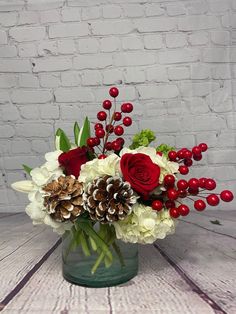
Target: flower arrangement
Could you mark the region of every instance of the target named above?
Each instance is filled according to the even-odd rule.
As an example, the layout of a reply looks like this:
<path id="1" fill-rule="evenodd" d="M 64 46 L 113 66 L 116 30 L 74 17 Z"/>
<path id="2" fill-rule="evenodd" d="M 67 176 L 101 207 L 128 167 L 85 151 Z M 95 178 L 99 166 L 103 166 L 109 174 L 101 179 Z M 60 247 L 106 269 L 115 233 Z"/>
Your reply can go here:
<path id="1" fill-rule="evenodd" d="M 31 218 L 34 224 L 44 224 L 49 225 L 60 234 L 72 234 L 69 251 L 81 245 L 84 255 L 89 257 L 91 250 L 97 254 L 97 258 L 90 272 L 94 275 L 103 261 L 108 269 L 111 265 L 114 257 L 110 250 L 112 246 L 119 257 L 122 265 L 122 253 L 117 243 L 117 239 L 130 243 L 148 244 L 175 232 L 176 218 L 190 214 L 190 208 L 186 200 L 192 202 L 194 209 L 198 211 L 203 211 L 207 205 L 214 206 L 218 205 L 220 201 L 229 202 L 233 200 L 233 193 L 226 189 L 219 194 L 211 192 L 216 188 L 216 182 L 210 178 L 203 178 L 179 179 L 179 175 L 187 175 L 194 161 L 202 160 L 202 155 L 208 148 L 206 144 L 202 143 L 190 149 L 184 148 L 177 151 L 164 143 L 156 148 L 148 146 L 155 140 L 155 134 L 150 130 L 143 130 L 134 136 L 132 143 L 129 147 L 125 147 L 123 137 L 124 129 L 132 124 L 132 120 L 129 115 L 133 110 L 133 105 L 129 103 L 123 103 L 118 112 L 116 100 L 120 90 L 113 86 L 109 91 L 112 101 L 108 99 L 103 101 L 103 110 L 97 113 L 98 122 L 93 124 L 95 135 L 91 136 L 90 121 L 86 118 L 81 130 L 76 122 L 74 126 L 74 144 L 61 129 L 57 130 L 55 138 L 56 150 L 45 154 L 45 163 L 39 167 L 32 169 L 24 165 L 24 169 L 31 177 L 30 181 L 15 182 L 12 186 L 15 190 L 28 193 L 30 203 L 26 208 L 26 212 Z"/>

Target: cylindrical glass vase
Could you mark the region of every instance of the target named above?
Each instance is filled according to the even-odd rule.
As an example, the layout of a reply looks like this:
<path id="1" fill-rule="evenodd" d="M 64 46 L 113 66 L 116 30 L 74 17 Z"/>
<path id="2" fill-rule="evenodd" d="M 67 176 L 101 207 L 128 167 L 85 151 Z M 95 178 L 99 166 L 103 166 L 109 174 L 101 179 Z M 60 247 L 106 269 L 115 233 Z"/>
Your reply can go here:
<path id="1" fill-rule="evenodd" d="M 89 287 L 106 287 L 118 285 L 128 281 L 137 275 L 138 269 L 138 244 L 124 243 L 123 241 L 117 240 L 113 241 L 112 245 L 109 245 L 109 249 L 112 256 L 111 260 L 94 249 L 90 242 L 88 237 L 83 238 L 87 243 L 72 246 L 72 244 L 76 242 L 72 232 L 66 232 L 62 238 L 62 252 L 63 276 L 66 280 L 74 284 Z"/>

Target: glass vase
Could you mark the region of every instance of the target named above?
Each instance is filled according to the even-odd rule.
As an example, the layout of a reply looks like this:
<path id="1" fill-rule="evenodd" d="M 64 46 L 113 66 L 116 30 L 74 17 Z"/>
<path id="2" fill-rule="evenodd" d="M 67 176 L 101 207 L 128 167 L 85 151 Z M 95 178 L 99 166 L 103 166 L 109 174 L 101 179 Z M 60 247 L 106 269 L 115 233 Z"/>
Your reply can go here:
<path id="1" fill-rule="evenodd" d="M 126 282 L 135 277 L 138 271 L 138 244 L 124 243 L 123 241 L 115 239 L 112 241 L 106 241 L 109 248 L 109 255 L 107 255 L 97 247 L 96 243 L 83 231 L 79 230 L 80 235 L 77 230 L 73 231 L 67 232 L 62 236 L 62 255 L 63 277 L 68 281 L 74 284 L 89 287 L 106 287 L 118 285 Z M 102 226 L 102 233 L 105 227 L 107 229 L 112 227 L 106 226 L 107 227 Z"/>

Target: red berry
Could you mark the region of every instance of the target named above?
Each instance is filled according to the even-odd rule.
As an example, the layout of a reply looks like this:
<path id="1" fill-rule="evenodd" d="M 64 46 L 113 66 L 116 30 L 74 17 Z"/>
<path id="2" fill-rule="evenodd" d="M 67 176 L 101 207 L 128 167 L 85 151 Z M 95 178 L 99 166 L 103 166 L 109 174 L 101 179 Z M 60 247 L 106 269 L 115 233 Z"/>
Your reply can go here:
<path id="1" fill-rule="evenodd" d="M 221 192 L 220 195 L 221 200 L 225 202 L 229 202 L 233 200 L 234 198 L 234 197 L 233 193 L 229 190 L 225 190 Z"/>
<path id="2" fill-rule="evenodd" d="M 215 180 L 211 179 L 207 179 L 205 183 L 205 189 L 210 190 L 214 190 L 216 188 L 216 184 Z"/>
<path id="3" fill-rule="evenodd" d="M 188 187 L 188 182 L 185 180 L 180 180 L 177 182 L 177 186 L 179 190 L 186 190 Z"/>
<path id="4" fill-rule="evenodd" d="M 189 150 L 185 150 L 184 153 L 184 158 L 187 159 L 191 159 L 192 157 L 192 152 Z"/>
<path id="5" fill-rule="evenodd" d="M 189 194 L 193 195 L 197 195 L 199 193 L 199 189 L 198 188 L 194 189 L 189 188 L 188 191 Z"/>
<path id="6" fill-rule="evenodd" d="M 119 151 L 121 148 L 121 144 L 117 141 L 116 140 L 112 142 L 112 149 L 115 151 Z"/>
<path id="7" fill-rule="evenodd" d="M 173 218 L 178 218 L 180 215 L 177 208 L 170 208 L 169 211 L 169 215 Z"/>
<path id="8" fill-rule="evenodd" d="M 215 194 L 212 194 L 208 195 L 206 199 L 208 204 L 211 206 L 216 206 L 218 205 L 220 201 L 219 197 Z"/>
<path id="9" fill-rule="evenodd" d="M 180 150 L 177 152 L 177 156 L 179 159 L 183 159 L 184 157 L 184 150 L 180 149 L 182 150 Z"/>
<path id="10" fill-rule="evenodd" d="M 165 186 L 172 187 L 174 186 L 175 181 L 175 177 L 172 175 L 166 175 L 164 178 L 164 182 Z"/>
<path id="11" fill-rule="evenodd" d="M 177 152 L 175 151 L 170 151 L 168 154 L 169 159 L 172 161 L 176 161 L 177 156 Z"/>
<path id="12" fill-rule="evenodd" d="M 103 108 L 107 110 L 111 110 L 110 109 L 112 106 L 112 104 L 110 100 L 104 100 L 103 103 Z"/>
<path id="13" fill-rule="evenodd" d="M 106 112 L 105 111 L 101 111 L 99 112 L 98 112 L 97 116 L 98 120 L 102 121 L 106 120 L 107 116 Z"/>
<path id="14" fill-rule="evenodd" d="M 101 138 L 103 138 L 105 135 L 105 131 L 102 129 L 98 129 L 95 131 L 96 137 Z"/>
<path id="15" fill-rule="evenodd" d="M 98 156 L 98 159 L 104 159 L 108 157 L 104 154 L 102 154 Z"/>
<path id="16" fill-rule="evenodd" d="M 198 154 L 200 155 L 193 155 L 193 159 L 196 161 L 200 161 L 202 158 L 202 154 Z"/>
<path id="17" fill-rule="evenodd" d="M 121 136 L 124 132 L 124 130 L 122 126 L 116 126 L 114 130 L 114 132 L 117 136 Z"/>
<path id="18" fill-rule="evenodd" d="M 180 205 L 179 205 L 177 209 L 178 209 L 179 214 L 182 216 L 187 216 L 189 214 L 190 210 L 188 206 L 183 204 L 182 204 Z"/>
<path id="19" fill-rule="evenodd" d="M 119 137 L 115 140 L 120 143 L 121 146 L 123 146 L 125 142 L 125 140 L 121 137 Z"/>
<path id="20" fill-rule="evenodd" d="M 120 121 L 122 117 L 122 114 L 119 112 L 115 112 L 113 117 L 115 121 Z"/>
<path id="21" fill-rule="evenodd" d="M 208 148 L 207 144 L 205 143 L 201 143 L 197 146 L 202 150 L 200 151 L 205 152 Z"/>
<path id="22" fill-rule="evenodd" d="M 129 117 L 125 117 L 123 120 L 123 124 L 128 127 L 129 126 L 132 124 L 132 119 Z"/>
<path id="23" fill-rule="evenodd" d="M 167 191 L 167 197 L 171 200 L 176 200 L 178 197 L 178 191 L 172 188 L 168 190 Z"/>
<path id="24" fill-rule="evenodd" d="M 101 128 L 103 128 L 103 125 L 100 123 L 96 123 L 94 127 L 95 130 Z"/>
<path id="25" fill-rule="evenodd" d="M 184 198 L 187 196 L 187 191 L 185 190 L 178 190 L 179 197 Z"/>
<path id="26" fill-rule="evenodd" d="M 179 166 L 179 170 L 180 174 L 185 175 L 189 173 L 189 168 L 186 166 Z"/>
<path id="27" fill-rule="evenodd" d="M 110 87 L 109 93 L 111 97 L 115 98 L 119 95 L 119 91 L 116 87 L 112 87 L 111 89 Z"/>
<path id="28" fill-rule="evenodd" d="M 114 130 L 114 128 L 112 124 L 108 124 L 106 127 L 106 130 L 108 133 L 112 133 Z"/>
<path id="29" fill-rule="evenodd" d="M 194 203 L 194 208 L 198 211 L 203 211 L 206 207 L 206 205 L 204 201 L 202 200 L 196 200 Z"/>
<path id="30" fill-rule="evenodd" d="M 105 149 L 109 151 L 112 150 L 112 143 L 111 142 L 107 142 L 105 145 Z"/>
<path id="31" fill-rule="evenodd" d="M 87 141 L 87 145 L 90 147 L 94 147 L 95 145 L 95 143 L 94 138 L 88 138 Z"/>
<path id="32" fill-rule="evenodd" d="M 95 146 L 96 146 L 100 145 L 100 141 L 101 143 L 100 138 L 96 137 L 95 137 L 94 140 Z"/>
<path id="33" fill-rule="evenodd" d="M 159 200 L 154 200 L 152 203 L 152 207 L 153 209 L 158 211 L 162 210 L 163 206 L 163 203 Z"/>
<path id="34" fill-rule="evenodd" d="M 188 182 L 189 188 L 193 190 L 195 190 L 199 187 L 199 183 L 198 179 L 194 178 L 191 178 Z"/>
<path id="35" fill-rule="evenodd" d="M 184 159 L 184 165 L 189 167 L 192 166 L 193 162 L 192 159 Z"/>
<path id="36" fill-rule="evenodd" d="M 133 111 L 133 105 L 130 103 L 125 103 L 121 105 L 121 111 L 125 113 L 129 113 Z"/>
<path id="37" fill-rule="evenodd" d="M 192 149 L 193 156 L 194 155 L 200 155 L 202 151 L 201 150 L 198 146 L 194 146 Z"/>
<path id="38" fill-rule="evenodd" d="M 205 188 L 205 184 L 207 179 L 205 178 L 200 178 L 199 181 L 199 187 L 201 188 Z"/>
<path id="39" fill-rule="evenodd" d="M 165 207 L 168 208 L 174 208 L 175 206 L 175 202 L 170 200 L 167 200 L 165 203 Z"/>
<path id="40" fill-rule="evenodd" d="M 164 154 L 162 152 L 158 151 L 157 150 L 156 155 L 162 156 Z"/>

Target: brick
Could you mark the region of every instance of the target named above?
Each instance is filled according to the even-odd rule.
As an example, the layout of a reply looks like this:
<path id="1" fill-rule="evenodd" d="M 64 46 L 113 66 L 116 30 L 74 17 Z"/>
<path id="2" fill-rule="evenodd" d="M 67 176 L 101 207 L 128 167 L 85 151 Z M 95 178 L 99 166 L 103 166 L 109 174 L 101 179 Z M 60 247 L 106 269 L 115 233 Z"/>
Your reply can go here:
<path id="1" fill-rule="evenodd" d="M 141 83 L 145 82 L 145 74 L 144 69 L 134 68 L 130 69 L 128 68 L 124 70 L 124 74 L 125 82 L 129 84 L 132 83 Z"/>
<path id="2" fill-rule="evenodd" d="M 9 36 L 13 38 L 15 41 L 19 42 L 26 41 L 30 41 L 41 40 L 45 38 L 46 34 L 46 32 L 45 27 L 14 27 L 9 30 Z"/>
<path id="3" fill-rule="evenodd" d="M 120 34 L 118 35 L 126 34 L 130 33 L 134 28 L 134 27 L 130 20 L 122 20 L 118 21 L 93 21 L 91 22 L 91 26 L 92 34 L 95 35 L 107 35 Z"/>
<path id="4" fill-rule="evenodd" d="M 179 63 L 192 62 L 200 60 L 200 53 L 198 50 L 189 48 L 185 48 L 187 49 L 178 49 L 160 52 L 159 53 L 159 62 L 162 64 L 172 64 Z"/>
<path id="5" fill-rule="evenodd" d="M 26 104 L 28 105 L 23 105 L 19 106 L 20 113 L 21 115 L 24 119 L 33 120 L 38 120 L 39 118 L 39 109 L 37 104 L 31 105 Z"/>
<path id="6" fill-rule="evenodd" d="M 184 4 L 180 3 L 176 4 L 167 4 L 166 6 L 167 14 L 170 16 L 174 16 L 183 15 L 187 12 L 186 11 Z"/>
<path id="7" fill-rule="evenodd" d="M 122 14 L 122 10 L 120 6 L 116 5 L 104 5 L 102 9 L 104 19 L 105 18 L 109 18 L 107 19 L 115 18 L 119 18 Z"/>
<path id="8" fill-rule="evenodd" d="M 195 32 L 189 35 L 188 40 L 190 44 L 194 46 L 197 45 L 203 45 L 207 44 L 209 40 L 208 37 L 208 33 L 203 31 L 201 32 Z"/>
<path id="9" fill-rule="evenodd" d="M 164 14 L 165 12 L 165 10 L 158 4 L 147 4 L 145 10 L 146 16 L 159 16 Z"/>
<path id="10" fill-rule="evenodd" d="M 143 129 L 148 128 L 150 128 L 150 125 L 152 125 L 152 129 L 154 132 L 163 133 L 168 133 L 176 132 L 180 130 L 180 123 L 179 119 L 170 117 L 162 116 L 164 117 L 157 117 L 154 119 L 143 120 L 142 123 L 142 127 Z"/>
<path id="11" fill-rule="evenodd" d="M 53 133 L 53 125 L 48 123 L 26 123 L 22 124 L 17 124 L 15 125 L 16 133 L 19 136 L 30 137 L 28 138 L 35 137 L 39 137 L 39 138 L 43 137 L 47 138 L 51 136 Z"/>
<path id="12" fill-rule="evenodd" d="M 4 58 L 8 57 L 9 58 L 18 56 L 17 55 L 17 50 L 15 46 L 11 45 L 3 45 L 5 46 L 0 46 L 0 57 L 6 57 Z"/>
<path id="13" fill-rule="evenodd" d="M 27 9 L 30 10 L 43 10 L 41 11 L 53 9 L 60 8 L 63 6 L 64 1 L 62 0 L 49 0 L 51 1 L 43 0 L 40 1 L 36 0 L 28 0 L 27 3 Z"/>
<path id="14" fill-rule="evenodd" d="M 154 102 L 150 101 L 150 102 L 145 101 L 145 105 L 147 113 L 147 117 L 152 117 L 167 115 L 167 106 L 164 106 L 164 103 L 161 101 L 154 100 L 156 101 Z M 143 112 L 143 108 L 142 111 L 140 112 Z M 159 134 L 158 137 L 159 139 Z"/>
<path id="15" fill-rule="evenodd" d="M 17 11 L 23 9 L 23 8 L 25 4 L 23 0 L 15 0 L 10 3 L 9 4 L 9 0 L 1 0 L 0 11 L 0 12 Z"/>
<path id="16" fill-rule="evenodd" d="M 84 72 L 83 72 L 81 77 L 82 79 L 82 85 L 87 86 L 95 86 L 100 85 L 102 84 L 103 78 L 100 72 L 101 71 L 95 70 L 88 70 Z"/>
<path id="17" fill-rule="evenodd" d="M 53 25 L 49 26 L 49 38 L 53 38 L 70 37 L 84 36 L 89 35 L 89 30 L 88 25 L 87 23 L 79 22 L 77 23 L 70 23 Z"/>
<path id="18" fill-rule="evenodd" d="M 83 54 L 84 53 L 97 53 L 99 49 L 99 43 L 97 39 L 93 38 L 88 38 L 84 39 L 80 39 L 78 42 L 79 50 L 79 52 Z"/>
<path id="19" fill-rule="evenodd" d="M 31 152 L 31 146 L 29 141 L 22 139 L 18 139 L 11 142 L 11 150 L 13 154 L 27 154 Z"/>
<path id="20" fill-rule="evenodd" d="M 81 114 L 81 107 L 80 107 L 76 104 L 62 104 L 60 107 L 61 114 L 61 118 L 64 120 L 70 120 L 74 121 L 75 119 L 75 117 L 79 117 Z"/>
<path id="21" fill-rule="evenodd" d="M 23 44 L 19 44 L 18 46 L 19 56 L 22 57 L 36 57 L 38 54 L 37 49 L 35 44 L 31 43 L 27 43 Z"/>
<path id="22" fill-rule="evenodd" d="M 151 34 L 153 35 L 145 35 L 144 38 L 144 45 L 145 49 L 159 49 L 163 47 L 163 40 L 161 35 L 155 34 Z"/>
<path id="23" fill-rule="evenodd" d="M 16 25 L 17 21 L 17 13 L 15 12 L 8 12 L 4 13 L 0 13 L 0 25 L 7 27 Z"/>
<path id="24" fill-rule="evenodd" d="M 128 4 L 122 5 L 123 12 L 124 10 L 124 15 L 127 17 L 142 17 L 144 14 L 144 7 L 142 5 L 138 4 L 130 4 L 126 3 Z"/>
<path id="25" fill-rule="evenodd" d="M 20 90 L 14 90 L 12 93 L 11 98 L 13 103 L 23 104 L 28 103 L 46 103 L 52 100 L 52 95 L 49 91 L 45 90 L 22 90 L 18 89 Z"/>
<path id="26" fill-rule="evenodd" d="M 235 159 L 236 151 L 235 149 L 223 149 L 225 150 L 217 151 L 209 151 L 207 155 L 208 162 L 211 164 L 230 164 L 234 164 L 235 163 Z"/>
<path id="27" fill-rule="evenodd" d="M 180 18 L 179 17 L 178 24 L 178 29 L 182 31 L 186 31 L 199 30 L 207 29 L 218 28 L 219 26 L 219 20 L 214 16 L 209 16 L 203 15 L 205 16 L 191 16 Z"/>
<path id="28" fill-rule="evenodd" d="M 217 90 L 219 87 L 219 83 L 217 82 L 182 82 L 180 85 L 180 87 L 181 95 L 185 97 L 203 96 L 207 96 L 208 95 L 213 91 Z"/>
<path id="29" fill-rule="evenodd" d="M 185 114 L 189 112 L 189 108 L 187 106 L 185 101 L 181 101 L 178 99 L 167 99 L 162 106 L 165 106 L 167 110 L 167 113 L 173 115 L 180 115 Z"/>
<path id="30" fill-rule="evenodd" d="M 212 73 L 212 78 L 215 79 L 231 79 L 232 77 L 232 69 L 234 72 L 234 67 L 231 66 L 231 64 L 214 64 L 212 67 L 211 71 Z"/>
<path id="31" fill-rule="evenodd" d="M 212 93 L 206 97 L 206 101 L 212 112 L 220 113 L 221 112 L 227 112 L 232 111 L 232 103 L 231 92 L 229 89 L 225 88 L 220 88 Z"/>
<path id="32" fill-rule="evenodd" d="M 139 50 L 143 49 L 143 44 L 141 38 L 134 36 L 136 37 L 132 36 L 127 36 L 129 37 L 123 37 L 122 40 L 122 45 L 124 50 Z"/>
<path id="33" fill-rule="evenodd" d="M 0 44 L 7 44 L 7 35 L 5 31 L 0 30 Z"/>
<path id="34" fill-rule="evenodd" d="M 59 54 L 71 54 L 75 53 L 76 49 L 75 44 L 73 40 L 59 40 L 58 43 L 58 50 Z"/>
<path id="35" fill-rule="evenodd" d="M 166 69 L 164 66 L 156 66 L 148 68 L 147 67 L 146 72 L 147 79 L 148 81 L 161 82 L 167 82 L 168 80 Z"/>
<path id="36" fill-rule="evenodd" d="M 80 85 L 81 80 L 80 75 L 78 72 L 62 72 L 61 75 L 61 80 L 62 86 L 76 86 Z"/>
<path id="37" fill-rule="evenodd" d="M 168 69 L 168 76 L 170 80 L 180 80 L 189 79 L 190 77 L 189 68 L 187 67 L 171 67 L 169 68 Z"/>
<path id="38" fill-rule="evenodd" d="M 198 97 L 191 97 L 190 99 L 185 101 L 186 105 L 191 113 L 194 114 L 208 113 L 210 111 L 207 103 L 204 98 Z"/>
<path id="39" fill-rule="evenodd" d="M 195 65 L 191 65 L 190 70 L 191 68 L 191 79 L 209 79 L 211 76 L 211 69 L 208 65 L 202 64 L 193 64 Z"/>
<path id="40" fill-rule="evenodd" d="M 136 26 L 138 31 L 142 33 L 143 32 L 152 32 L 169 31 L 174 30 L 176 26 L 176 20 L 173 18 L 166 18 L 162 17 L 160 18 L 154 18 L 138 19 L 135 23 Z"/>
<path id="41" fill-rule="evenodd" d="M 188 146 L 191 147 L 195 146 L 195 139 L 194 135 L 186 134 L 180 134 L 182 135 L 177 135 L 175 138 L 176 142 L 176 146 L 179 148 L 185 147 L 187 142 L 188 144 Z"/>
<path id="42" fill-rule="evenodd" d="M 231 114 L 227 116 L 227 125 L 229 129 L 236 129 L 236 113 L 232 112 L 233 113 L 229 113 Z"/>
<path id="43" fill-rule="evenodd" d="M 13 73 L 22 72 L 29 72 L 31 71 L 31 67 L 29 62 L 28 60 L 12 59 L 0 59 L 0 72 L 15 72 Z"/>
<path id="44" fill-rule="evenodd" d="M 229 3 L 227 0 L 225 1 L 208 0 L 208 4 L 211 12 L 216 13 L 221 13 L 226 11 L 230 8 Z"/>
<path id="45" fill-rule="evenodd" d="M 56 71 L 60 71 L 67 70 L 72 68 L 72 60 L 68 58 L 56 57 L 49 57 L 51 58 L 43 59 L 34 59 L 33 62 L 35 65 L 33 68 L 33 72 L 41 72 Z"/>
<path id="46" fill-rule="evenodd" d="M 110 52 L 119 51 L 120 49 L 120 42 L 119 38 L 115 37 L 109 37 L 111 36 L 107 37 L 101 38 L 100 43 L 100 48 L 101 52 Z"/>
<path id="47" fill-rule="evenodd" d="M 154 64 L 156 61 L 156 57 L 154 53 L 149 52 L 143 53 L 145 52 L 126 52 L 124 53 L 119 53 L 114 56 L 114 62 L 115 66 L 130 66 L 143 65 L 147 65 Z"/>
<path id="48" fill-rule="evenodd" d="M 12 126 L 8 125 L 0 125 L 0 138 L 10 138 L 14 136 L 15 132 L 14 128 Z"/>
<path id="49" fill-rule="evenodd" d="M 49 151 L 49 146 L 48 142 L 44 141 L 46 140 L 35 139 L 34 140 L 33 139 L 31 143 L 32 147 L 32 150 L 37 153 L 43 153 L 43 154 Z"/>
<path id="50" fill-rule="evenodd" d="M 99 7 L 93 6 L 95 7 L 83 8 L 82 9 L 82 20 L 91 20 L 100 18 L 101 14 L 100 11 L 101 11 Z"/>
<path id="51" fill-rule="evenodd" d="M 44 11 L 40 12 L 40 20 L 42 24 L 47 23 L 55 23 L 60 21 L 60 15 L 58 10 L 51 10 L 47 11 Z"/>
<path id="52" fill-rule="evenodd" d="M 8 105 L 10 104 L 6 105 L 1 105 L 1 117 L 3 121 L 14 121 L 19 119 L 19 113 L 16 106 L 12 105 Z"/>
<path id="53" fill-rule="evenodd" d="M 58 105 L 51 104 L 47 104 L 45 105 L 41 105 L 39 109 L 39 110 L 41 114 L 41 118 L 44 119 L 59 119 L 59 109 Z"/>
<path id="54" fill-rule="evenodd" d="M 221 132 L 218 137 L 217 146 L 222 147 L 235 147 L 236 145 L 236 137 L 235 133 L 231 132 Z"/>
<path id="55" fill-rule="evenodd" d="M 81 19 L 81 8 L 63 8 L 61 12 L 62 17 L 62 21 L 66 22 L 71 21 L 80 21 Z"/>
<path id="56" fill-rule="evenodd" d="M 102 72 L 103 76 L 103 84 L 108 85 L 114 84 L 112 85 L 121 84 L 123 81 L 123 76 L 121 70 L 117 69 L 107 69 Z"/>
<path id="57" fill-rule="evenodd" d="M 217 132 L 213 132 L 209 131 L 210 132 L 198 132 L 196 135 L 197 144 L 198 143 L 206 142 L 206 138 L 207 139 L 207 143 L 208 147 L 213 148 L 211 147 L 216 147 L 217 145 L 218 138 L 218 134 Z"/>
<path id="58" fill-rule="evenodd" d="M 221 45 L 226 45 L 230 44 L 230 33 L 227 31 L 215 31 L 210 33 L 211 39 L 211 40 L 214 44 Z"/>
<path id="59" fill-rule="evenodd" d="M 7 103 L 10 101 L 9 96 L 9 95 L 8 91 L 4 90 L 0 90 L 0 104 Z"/>
<path id="60" fill-rule="evenodd" d="M 182 33 L 169 33 L 171 34 L 166 34 L 166 45 L 168 48 L 172 48 L 185 47 L 183 46 L 187 45 L 186 35 Z"/>
<path id="61" fill-rule="evenodd" d="M 57 42 L 55 41 L 41 41 L 38 45 L 38 54 L 39 56 L 56 55 L 58 54 L 58 49 Z"/>
<path id="62" fill-rule="evenodd" d="M 39 21 L 39 17 L 38 12 L 30 11 L 23 11 L 19 12 L 19 14 L 18 25 L 33 24 L 38 23 Z"/>
<path id="63" fill-rule="evenodd" d="M 181 128 L 184 133 L 184 131 L 191 132 L 195 132 L 195 131 L 199 132 L 199 130 L 203 131 L 207 131 L 220 130 L 225 128 L 226 124 L 224 119 L 218 116 L 208 114 L 206 115 L 197 115 L 191 116 L 186 115 L 182 117 L 181 122 L 182 127 Z"/>
<path id="64" fill-rule="evenodd" d="M 101 69 L 109 66 L 113 64 L 112 57 L 111 55 L 101 54 L 98 54 L 89 56 L 85 55 L 81 55 L 77 57 L 74 58 L 74 68 L 77 69 Z"/>
<path id="65" fill-rule="evenodd" d="M 231 13 L 229 13 L 222 16 L 222 23 L 223 27 L 230 28 L 236 28 L 236 22 L 235 20 L 236 16 L 236 12 L 235 14 Z"/>
<path id="66" fill-rule="evenodd" d="M 54 87 L 58 87 L 60 84 L 60 78 L 59 74 L 58 74 L 43 73 L 39 75 L 39 78 L 41 87 L 48 87 L 46 88 Z"/>
<path id="67" fill-rule="evenodd" d="M 229 49 L 225 48 L 219 48 L 213 47 L 215 48 L 204 48 L 202 51 L 203 56 L 202 58 L 203 62 L 220 62 L 218 63 L 225 62 L 230 62 L 230 53 Z"/>
<path id="68" fill-rule="evenodd" d="M 21 74 L 19 77 L 19 86 L 22 87 L 38 88 L 39 86 L 39 82 L 38 78 L 34 75 L 30 74 Z"/>
<path id="69" fill-rule="evenodd" d="M 7 74 L 3 74 L 1 75 L 0 76 L 0 88 L 6 88 L 15 87 L 17 84 L 17 76 L 15 75 Z"/>
<path id="70" fill-rule="evenodd" d="M 91 92 L 91 89 L 87 88 L 73 87 L 75 88 L 58 88 L 55 92 L 56 102 L 90 102 L 94 100 L 93 96 Z"/>
<path id="71" fill-rule="evenodd" d="M 195 1 L 192 1 L 188 3 L 186 3 L 186 8 L 189 15 L 194 14 L 203 14 L 207 12 L 208 10 L 208 6 L 205 0 L 198 1 L 194 0 Z"/>
<path id="72" fill-rule="evenodd" d="M 148 86 L 138 86 L 137 89 L 139 93 L 140 97 L 140 99 L 153 99 L 151 98 L 163 99 L 174 98 L 178 96 L 180 94 L 176 85 L 164 85 L 154 86 L 150 85 Z"/>

